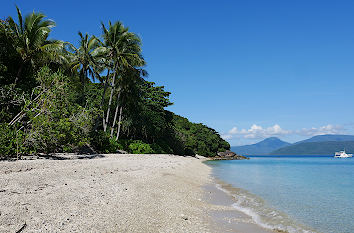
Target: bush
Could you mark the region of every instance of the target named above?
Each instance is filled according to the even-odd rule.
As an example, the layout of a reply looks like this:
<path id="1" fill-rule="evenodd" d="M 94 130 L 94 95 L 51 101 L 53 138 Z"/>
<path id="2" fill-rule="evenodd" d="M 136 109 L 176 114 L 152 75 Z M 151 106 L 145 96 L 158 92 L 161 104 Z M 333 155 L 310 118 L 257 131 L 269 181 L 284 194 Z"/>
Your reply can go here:
<path id="1" fill-rule="evenodd" d="M 151 143 L 151 147 L 152 149 L 154 154 L 163 154 L 167 153 L 159 144 L 155 143 L 153 143 L 152 145 Z"/>
<path id="2" fill-rule="evenodd" d="M 150 154 L 154 152 L 150 145 L 142 142 L 143 141 L 137 140 L 135 141 L 129 145 L 129 152 L 135 154 Z"/>
<path id="3" fill-rule="evenodd" d="M 187 147 L 186 149 L 185 147 L 184 154 L 184 155 L 193 156 L 195 155 L 195 151 L 194 153 L 193 149 Z"/>
<path id="4" fill-rule="evenodd" d="M 123 150 L 129 145 L 123 145 L 125 144 L 120 141 L 118 142 L 111 138 L 110 137 L 109 133 L 105 132 L 100 130 L 101 131 L 94 132 L 90 134 L 90 135 L 91 140 L 90 143 L 94 148 L 96 150 L 99 152 L 104 153 L 116 153 L 118 149 L 119 150 Z"/>
<path id="5" fill-rule="evenodd" d="M 88 110 L 75 103 L 70 102 L 72 92 L 68 81 L 68 77 L 59 72 L 53 73 L 46 66 L 37 73 L 36 79 L 41 85 L 34 91 L 37 95 L 38 99 L 35 101 L 26 101 L 33 103 L 25 106 L 23 110 L 25 111 L 30 123 L 27 132 L 25 143 L 26 148 L 35 153 L 38 152 L 50 153 L 55 152 L 71 152 L 76 151 L 83 146 L 89 143 L 89 133 L 92 127 L 95 114 L 95 108 Z"/>
<path id="6" fill-rule="evenodd" d="M 116 141 L 114 140 L 116 139 L 110 138 L 109 141 L 109 145 L 106 149 L 105 147 L 106 153 L 115 153 L 118 151 L 116 150 L 122 149 L 122 146 Z"/>
<path id="7" fill-rule="evenodd" d="M 104 132 L 100 130 L 98 131 L 92 131 L 90 134 L 90 144 L 96 151 L 100 152 L 104 152 L 104 150 L 110 143 L 108 135 Z"/>
<path id="8" fill-rule="evenodd" d="M 89 143 L 89 139 L 87 131 L 83 125 L 90 124 L 90 119 L 86 121 L 86 117 L 78 116 L 74 114 L 69 117 L 65 117 L 61 118 L 58 117 L 59 113 L 55 111 L 51 111 L 49 114 L 45 114 L 41 115 L 36 118 L 32 118 L 32 126 L 27 135 L 26 134 L 25 147 L 36 153 L 41 152 L 47 153 L 58 152 L 74 152 L 79 148 Z"/>
<path id="9" fill-rule="evenodd" d="M 152 148 L 154 152 L 152 153 L 159 154 L 173 154 L 174 152 L 169 146 L 168 144 L 162 141 L 162 142 L 155 143 L 151 144 L 151 148 Z"/>
<path id="10" fill-rule="evenodd" d="M 17 148 L 19 148 L 19 153 L 21 153 L 23 137 L 22 131 L 18 131 L 16 136 L 16 129 L 12 127 L 11 127 L 6 123 L 0 123 L 0 158 L 3 159 L 9 157 L 14 157 L 17 153 Z"/>

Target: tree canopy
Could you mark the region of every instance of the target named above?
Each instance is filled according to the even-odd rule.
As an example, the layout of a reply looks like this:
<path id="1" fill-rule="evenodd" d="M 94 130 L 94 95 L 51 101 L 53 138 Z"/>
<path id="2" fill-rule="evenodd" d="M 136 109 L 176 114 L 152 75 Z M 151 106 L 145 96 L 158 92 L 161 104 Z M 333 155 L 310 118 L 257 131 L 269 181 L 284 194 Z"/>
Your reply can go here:
<path id="1" fill-rule="evenodd" d="M 191 123 L 186 119 L 165 109 L 172 104 L 169 98 L 171 93 L 165 90 L 165 86 L 157 86 L 153 81 L 147 81 L 148 74 L 145 68 L 146 62 L 142 55 L 141 42 L 139 37 L 121 22 L 101 23 L 102 35 L 92 35 L 79 33 L 77 49 L 72 43 L 59 40 L 48 40 L 51 31 L 55 24 L 53 20 L 48 20 L 44 14 L 33 12 L 24 17 L 18 7 L 16 20 L 10 16 L 0 23 L 0 157 L 5 158 L 27 154 L 62 152 L 79 152 L 87 148 L 103 153 L 125 150 L 131 153 L 171 153 L 183 155 L 198 155 L 213 156 L 219 151 L 224 151 L 230 147 L 215 130 L 201 124 Z"/>

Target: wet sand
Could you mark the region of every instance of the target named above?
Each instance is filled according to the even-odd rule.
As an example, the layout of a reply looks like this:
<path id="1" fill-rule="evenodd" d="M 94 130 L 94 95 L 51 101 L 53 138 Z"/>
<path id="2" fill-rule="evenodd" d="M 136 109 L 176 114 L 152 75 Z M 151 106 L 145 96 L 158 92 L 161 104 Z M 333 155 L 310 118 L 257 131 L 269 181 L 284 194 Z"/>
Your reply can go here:
<path id="1" fill-rule="evenodd" d="M 228 232 L 251 233 L 266 233 L 275 232 L 270 230 L 262 228 L 253 221 L 251 217 L 235 209 L 232 205 L 235 201 L 231 196 L 220 190 L 216 187 L 216 182 L 217 183 L 221 181 L 214 180 L 215 183 L 207 184 L 209 185 L 204 186 L 205 192 L 205 199 L 208 203 L 212 204 L 208 211 L 208 216 L 210 216 L 210 220 L 212 225 L 213 232 Z"/>

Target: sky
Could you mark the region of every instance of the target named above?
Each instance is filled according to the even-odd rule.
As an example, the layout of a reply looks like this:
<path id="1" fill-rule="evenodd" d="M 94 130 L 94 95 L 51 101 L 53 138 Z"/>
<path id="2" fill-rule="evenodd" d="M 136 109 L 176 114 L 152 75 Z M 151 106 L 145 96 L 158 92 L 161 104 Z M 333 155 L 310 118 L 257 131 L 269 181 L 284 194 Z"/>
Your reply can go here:
<path id="1" fill-rule="evenodd" d="M 193 122 L 200 122 L 215 129 L 233 146 L 254 143 L 268 137 L 275 136 L 290 143 L 321 134 L 354 134 L 354 0 L 299 0 L 295 1 L 273 0 L 249 0 L 187 1 L 183 0 L 139 1 L 71 1 L 64 0 L 53 2 L 41 0 L 4 0 L 0 10 L 0 17 L 5 18 L 10 15 L 16 17 L 15 5 L 19 6 L 23 14 L 39 10 L 57 23 L 50 37 L 78 44 L 78 31 L 101 36 L 101 22 L 106 23 L 119 20 L 141 37 L 144 58 L 147 62 L 148 80 L 164 86 L 166 90 L 172 92 L 170 99 L 175 104 L 167 109 L 187 118 Z"/>

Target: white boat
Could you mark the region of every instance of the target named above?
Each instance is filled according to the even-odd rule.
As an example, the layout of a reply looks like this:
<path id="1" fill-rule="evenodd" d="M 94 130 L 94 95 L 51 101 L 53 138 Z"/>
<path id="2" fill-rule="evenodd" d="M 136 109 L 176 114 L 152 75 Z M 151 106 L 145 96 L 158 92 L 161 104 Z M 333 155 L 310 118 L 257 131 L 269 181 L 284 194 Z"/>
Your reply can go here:
<path id="1" fill-rule="evenodd" d="M 349 158 L 353 156 L 352 154 L 347 154 L 344 149 L 343 151 L 335 152 L 335 156 L 333 157 L 338 158 Z"/>

